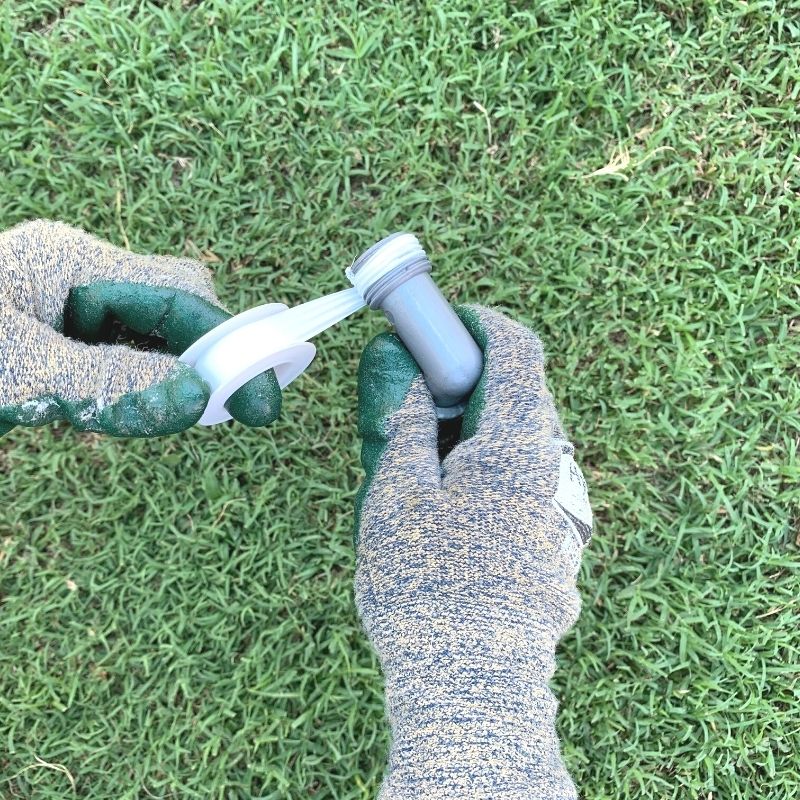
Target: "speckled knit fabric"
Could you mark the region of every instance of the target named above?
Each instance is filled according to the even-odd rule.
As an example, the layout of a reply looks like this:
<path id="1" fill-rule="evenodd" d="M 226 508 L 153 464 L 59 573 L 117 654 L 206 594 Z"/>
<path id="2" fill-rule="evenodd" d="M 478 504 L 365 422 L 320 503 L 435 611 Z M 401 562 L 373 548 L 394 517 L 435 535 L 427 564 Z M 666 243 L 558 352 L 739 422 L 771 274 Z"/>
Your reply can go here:
<path id="1" fill-rule="evenodd" d="M 216 299 L 209 271 L 200 263 L 184 258 L 133 254 L 62 223 L 36 219 L 0 234 L 0 436 L 18 426 L 37 426 L 64 419 L 77 428 L 119 436 L 159 436 L 184 430 L 197 422 L 208 402 L 210 387 L 195 369 L 179 362 L 178 357 L 192 343 L 231 316 Z M 281 392 L 274 372 L 269 371 L 251 379 L 230 396 L 227 407 L 234 419 L 252 427 L 271 424 L 281 411 Z M 159 345 L 158 352 L 109 343 L 120 330 L 149 338 L 146 343 Z"/>
<path id="2" fill-rule="evenodd" d="M 0 328 L 2 332 L 2 368 L 0 372 L 0 406 L 39 402 L 38 397 L 55 395 L 74 401 L 92 397 L 102 408 L 128 392 L 140 391 L 162 380 L 179 367 L 174 356 L 143 352 L 124 346 L 99 345 L 93 346 L 61 336 L 62 316 L 68 293 L 72 287 L 104 281 L 117 281 L 180 288 L 218 305 L 207 270 L 197 262 L 165 256 L 138 255 L 118 248 L 83 231 L 57 222 L 35 220 L 0 234 Z M 91 407 L 84 412 L 91 416 Z"/>
<path id="3" fill-rule="evenodd" d="M 386 705 L 392 736 L 388 768 L 380 795 L 381 800 L 500 800 L 567 800 L 577 793 L 562 761 L 554 723 L 558 703 L 547 685 L 554 671 L 556 643 L 577 619 L 580 603 L 575 581 L 582 551 L 591 533 L 591 515 L 584 485 L 545 383 L 542 345 L 531 331 L 493 311 L 473 306 L 461 313 L 485 353 L 484 375 L 465 415 L 466 438 L 440 463 L 437 453 L 437 424 L 433 403 L 421 377 L 414 379 L 400 406 L 380 424 L 362 424 L 366 445 L 383 448 L 360 508 L 357 554 L 356 600 L 365 629 L 379 656 L 385 677 Z M 385 364 L 374 368 L 367 352 L 360 377 L 361 392 L 379 392 Z"/>

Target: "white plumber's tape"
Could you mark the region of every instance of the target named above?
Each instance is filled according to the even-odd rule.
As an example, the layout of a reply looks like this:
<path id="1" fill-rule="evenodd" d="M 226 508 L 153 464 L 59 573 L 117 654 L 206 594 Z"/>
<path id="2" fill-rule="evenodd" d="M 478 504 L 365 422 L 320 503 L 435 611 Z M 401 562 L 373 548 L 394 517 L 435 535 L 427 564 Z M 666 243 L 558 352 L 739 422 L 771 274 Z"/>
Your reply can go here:
<path id="1" fill-rule="evenodd" d="M 179 360 L 195 369 L 211 387 L 210 399 L 198 424 L 208 426 L 232 419 L 225 406 L 233 393 L 253 377 L 270 369 L 274 370 L 279 384 L 282 389 L 304 372 L 315 356 L 316 349 L 309 339 L 363 307 L 365 303 L 357 290 L 349 289 L 291 308 L 277 302 L 259 306 L 235 316 L 208 332 L 182 354 Z"/>

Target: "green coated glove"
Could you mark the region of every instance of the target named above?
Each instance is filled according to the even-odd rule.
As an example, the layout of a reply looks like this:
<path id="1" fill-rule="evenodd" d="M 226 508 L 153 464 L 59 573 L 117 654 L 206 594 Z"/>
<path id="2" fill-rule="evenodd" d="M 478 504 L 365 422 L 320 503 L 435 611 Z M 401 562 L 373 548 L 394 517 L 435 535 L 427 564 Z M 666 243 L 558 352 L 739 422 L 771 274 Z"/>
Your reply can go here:
<path id="1" fill-rule="evenodd" d="M 546 385 L 542 345 L 532 332 L 494 311 L 468 306 L 457 311 L 484 353 L 484 372 L 465 412 L 460 442 L 440 461 L 435 406 L 415 363 L 398 339 L 385 333 L 372 341 L 363 354 L 359 375 L 359 422 L 366 481 L 357 498 L 357 544 L 356 601 L 364 627 L 381 661 L 392 744 L 380 797 L 384 800 L 496 800 L 565 800 L 577 797 L 575 788 L 564 766 L 555 729 L 557 702 L 548 685 L 554 670 L 556 644 L 578 617 L 580 605 L 575 576 L 593 525 L 586 488 Z"/>
<path id="2" fill-rule="evenodd" d="M 119 436 L 149 437 L 178 432 L 194 425 L 202 415 L 209 397 L 209 387 L 193 369 L 179 362 L 177 356 L 198 338 L 230 317 L 217 299 L 209 273 L 202 264 L 188 259 L 133 254 L 59 222 L 36 220 L 0 233 L 0 436 L 17 425 L 38 426 L 63 418 L 79 429 Z M 231 398 L 227 408 L 235 419 L 252 426 L 266 425 L 278 418 L 282 394 L 272 371 L 252 379 Z M 118 322 L 139 335 L 158 338 L 168 352 L 142 351 L 125 345 L 102 343 L 111 337 Z"/>

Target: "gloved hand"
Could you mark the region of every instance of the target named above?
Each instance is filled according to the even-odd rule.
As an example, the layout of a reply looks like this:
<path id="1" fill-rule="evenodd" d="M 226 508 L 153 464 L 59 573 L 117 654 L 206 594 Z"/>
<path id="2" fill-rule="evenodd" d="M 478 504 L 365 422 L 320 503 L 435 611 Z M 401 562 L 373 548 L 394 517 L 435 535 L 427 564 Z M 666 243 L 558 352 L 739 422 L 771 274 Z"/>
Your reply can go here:
<path id="1" fill-rule="evenodd" d="M 484 372 L 464 414 L 461 440 L 441 462 L 437 452 L 437 423 L 433 401 L 411 356 L 393 335 L 380 335 L 364 350 L 359 372 L 359 423 L 366 480 L 357 497 L 357 544 L 356 601 L 364 627 L 381 660 L 392 740 L 388 767 L 380 795 L 383 800 L 440 799 L 566 800 L 577 795 L 563 764 L 554 724 L 558 703 L 548 687 L 557 643 L 578 617 L 580 602 L 575 580 L 584 546 L 591 535 L 592 520 L 584 480 L 574 460 L 545 381 L 543 350 L 537 337 L 526 328 L 489 309 L 468 306 L 457 311 L 484 353 Z"/>
<path id="2" fill-rule="evenodd" d="M 177 356 L 206 332 L 230 317 L 215 295 L 210 275 L 202 264 L 188 259 L 133 254 L 62 223 L 39 220 L 20 225 L 0 234 L 0 436 L 16 425 L 34 426 L 65 418 L 77 428 L 121 436 L 155 436 L 181 431 L 197 423 L 209 398 L 209 386 L 193 369 L 177 361 Z M 235 419 L 252 426 L 266 425 L 278 418 L 282 394 L 272 371 L 252 379 L 231 398 L 227 408 Z M 136 333 L 161 337 L 170 353 L 141 351 L 127 346 L 98 343 L 110 335 L 115 319 Z"/>

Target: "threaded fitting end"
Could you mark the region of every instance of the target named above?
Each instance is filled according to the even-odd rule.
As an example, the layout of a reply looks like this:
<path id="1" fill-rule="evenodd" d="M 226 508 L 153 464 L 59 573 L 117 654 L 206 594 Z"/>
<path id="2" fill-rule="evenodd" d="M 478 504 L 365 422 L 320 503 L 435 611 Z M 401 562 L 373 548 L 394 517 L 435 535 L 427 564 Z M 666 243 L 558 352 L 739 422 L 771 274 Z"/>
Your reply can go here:
<path id="1" fill-rule="evenodd" d="M 413 234 L 398 232 L 386 237 L 372 246 L 358 257 L 346 271 L 346 275 L 352 284 L 361 294 L 365 302 L 373 309 L 378 308 L 385 297 L 401 284 L 418 274 L 431 271 L 431 264 L 422 246 Z"/>

